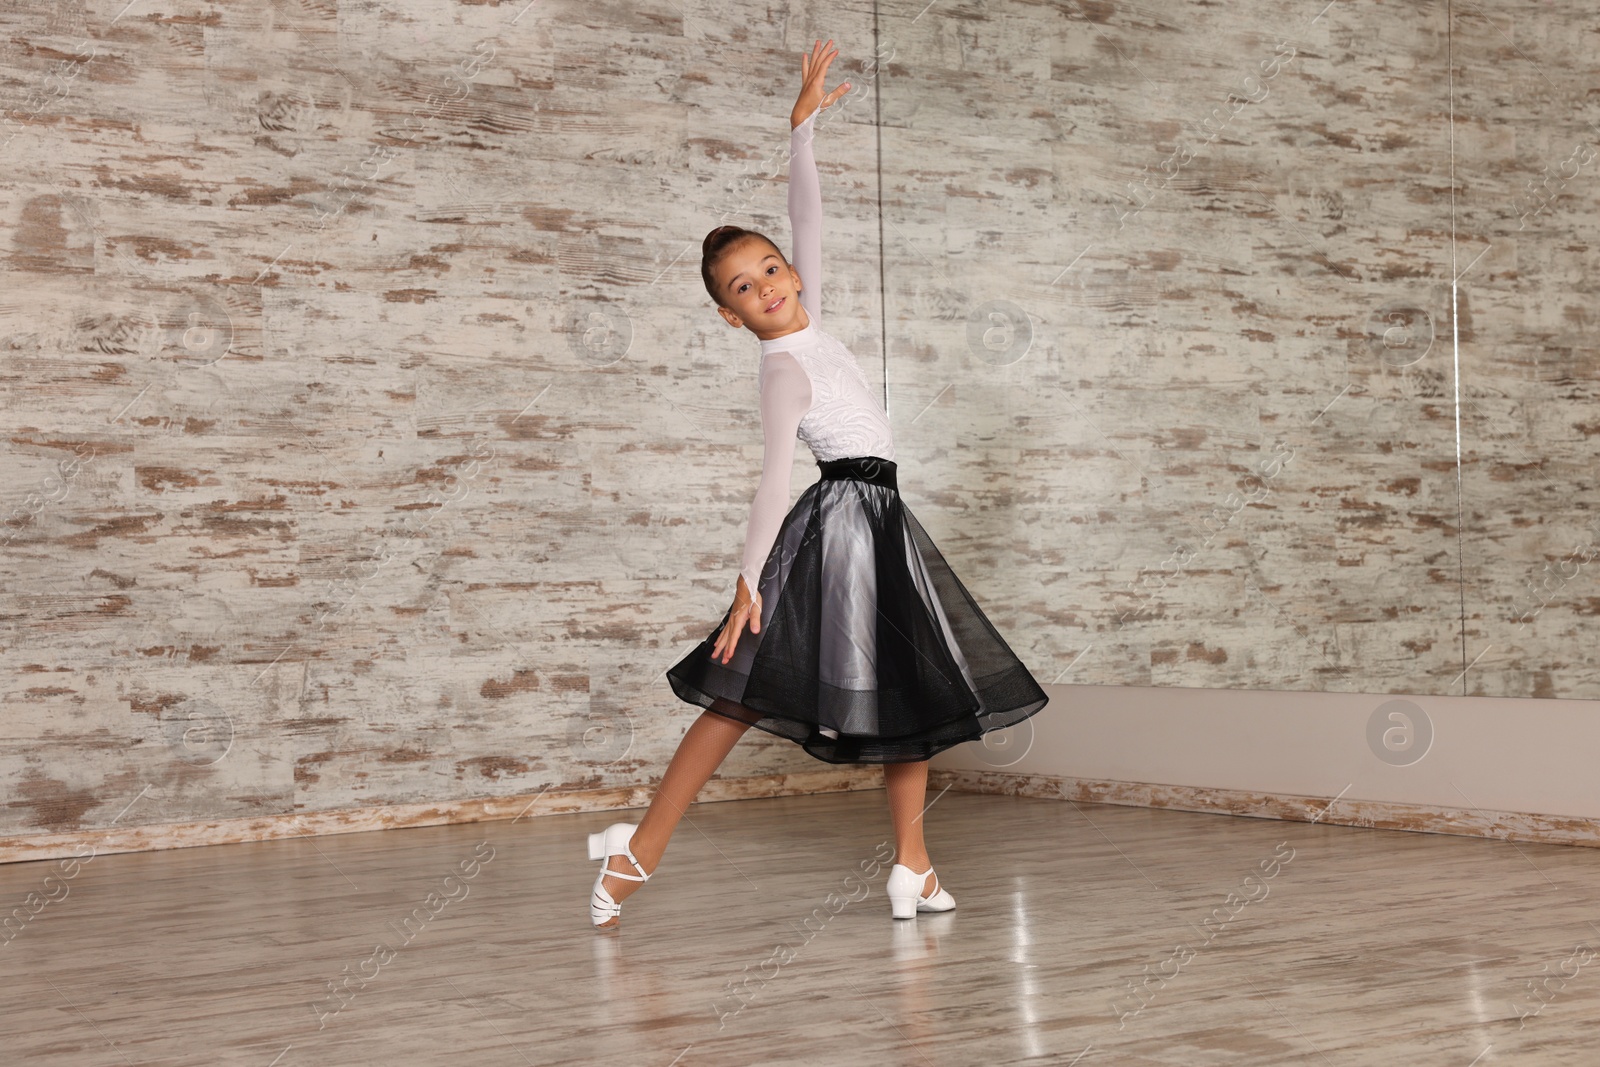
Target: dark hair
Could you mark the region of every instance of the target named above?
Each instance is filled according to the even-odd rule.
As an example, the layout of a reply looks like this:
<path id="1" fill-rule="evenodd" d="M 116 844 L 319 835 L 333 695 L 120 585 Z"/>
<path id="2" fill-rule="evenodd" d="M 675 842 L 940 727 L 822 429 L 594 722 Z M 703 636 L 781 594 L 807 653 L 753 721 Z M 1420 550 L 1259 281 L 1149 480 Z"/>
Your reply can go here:
<path id="1" fill-rule="evenodd" d="M 759 232 L 732 225 L 721 225 L 708 232 L 703 242 L 701 272 L 706 290 L 718 306 L 726 306 L 723 295 L 718 290 L 712 274 L 712 267 L 733 245 L 747 238 L 757 238 L 771 245 L 782 259 L 783 255 L 772 240 Z"/>

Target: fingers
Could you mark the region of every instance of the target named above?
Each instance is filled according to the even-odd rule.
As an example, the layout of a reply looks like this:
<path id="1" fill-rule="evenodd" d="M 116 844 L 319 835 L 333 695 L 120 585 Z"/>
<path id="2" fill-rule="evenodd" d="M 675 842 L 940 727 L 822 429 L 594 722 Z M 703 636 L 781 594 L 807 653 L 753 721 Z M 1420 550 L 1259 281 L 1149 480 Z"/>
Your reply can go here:
<path id="1" fill-rule="evenodd" d="M 833 40 L 829 39 L 826 49 L 820 40 L 816 42 L 812 53 L 808 54 L 802 53 L 802 63 L 803 77 L 810 79 L 813 67 L 820 63 L 817 69 L 820 76 L 825 76 L 826 70 L 838 53 L 838 49 L 833 46 Z"/>
<path id="2" fill-rule="evenodd" d="M 828 68 L 833 60 L 838 54 L 837 48 L 829 48 L 831 49 L 821 51 L 819 72 L 820 76 L 825 77 Z M 828 46 L 832 45 L 831 39 Z"/>
<path id="3" fill-rule="evenodd" d="M 759 592 L 751 591 L 751 599 L 748 605 L 742 609 L 730 611 L 729 617 L 713 647 L 712 658 L 718 659 L 725 664 L 730 661 L 736 651 L 737 645 L 747 623 L 752 633 L 760 633 L 761 603 Z"/>
<path id="4" fill-rule="evenodd" d="M 735 611 L 730 614 L 729 620 L 724 627 L 714 647 L 713 656 L 725 664 L 732 658 L 745 623 L 745 614 L 741 611 Z"/>

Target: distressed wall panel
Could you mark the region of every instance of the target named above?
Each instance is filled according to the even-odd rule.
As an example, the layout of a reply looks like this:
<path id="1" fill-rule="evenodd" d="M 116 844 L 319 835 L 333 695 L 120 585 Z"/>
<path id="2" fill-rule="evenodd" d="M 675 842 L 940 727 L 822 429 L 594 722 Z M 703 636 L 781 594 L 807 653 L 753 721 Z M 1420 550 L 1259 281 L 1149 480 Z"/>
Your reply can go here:
<path id="1" fill-rule="evenodd" d="M 672 5 L 277 3 L 11 4 L 4 14 L 5 179 L 0 184 L 0 376 L 7 411 L 4 690 L 1 836 L 263 817 L 350 811 L 566 792 L 599 796 L 657 778 L 696 711 L 673 696 L 662 671 L 709 631 L 728 603 L 761 454 L 754 344 L 708 309 L 692 252 L 720 211 L 786 233 L 783 172 L 736 184 L 741 167 L 787 145 L 785 116 L 799 27 L 709 11 L 688 22 Z M 751 735 L 720 777 L 829 786 L 821 765 L 786 741 Z M 832 266 L 841 291 L 876 293 L 876 259 L 865 255 Z M 873 158 L 858 157 L 852 207 L 866 233 Z M 842 768 L 833 787 L 860 787 L 866 778 Z M 754 107 L 752 83 L 776 94 Z"/>
<path id="2" fill-rule="evenodd" d="M 822 123 L 827 323 L 885 386 L 908 502 L 1041 681 L 1595 697 L 1587 618 L 1597 611 L 1587 443 L 1596 431 L 1591 285 L 1599 145 L 1581 51 L 1595 18 L 1576 4 L 1516 4 L 1488 13 L 1428 3 L 885 3 L 751 10 L 737 5 L 305 2 L 121 4 L 10 4 L 0 74 L 0 370 L 7 429 L 0 833 L 16 835 L 623 788 L 658 774 L 692 715 L 661 677 L 727 607 L 761 455 L 754 342 L 714 316 L 697 277 L 699 239 L 727 219 L 785 238 L 786 122 L 802 47 L 831 36 L 844 50 L 832 78 L 857 87 Z M 819 769 L 787 742 L 752 736 L 723 768 L 730 779 Z M 817 476 L 802 448 L 793 493 Z"/>
<path id="3" fill-rule="evenodd" d="M 1043 680 L 1203 687 L 1591 697 L 1600 678 L 1584 625 L 1600 608 L 1593 582 L 1600 535 L 1590 460 L 1596 366 L 1593 315 L 1583 312 L 1600 221 L 1600 117 L 1584 70 L 1596 16 L 1579 4 L 1449 5 L 1376 3 L 880 5 L 889 379 L 912 504 Z"/>

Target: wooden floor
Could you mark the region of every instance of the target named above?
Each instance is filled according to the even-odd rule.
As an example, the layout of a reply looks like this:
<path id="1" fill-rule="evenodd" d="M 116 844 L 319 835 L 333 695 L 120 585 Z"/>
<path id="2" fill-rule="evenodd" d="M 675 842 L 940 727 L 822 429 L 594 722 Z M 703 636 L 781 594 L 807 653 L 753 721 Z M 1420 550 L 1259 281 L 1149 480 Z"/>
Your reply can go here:
<path id="1" fill-rule="evenodd" d="M 1600 1010 L 1600 851 L 952 792 L 927 812 L 929 848 L 958 909 L 895 923 L 882 890 L 887 868 L 864 878 L 889 829 L 882 791 L 701 804 L 691 810 L 656 877 L 624 905 L 622 930 L 599 934 L 588 925 L 586 902 L 595 867 L 584 856 L 584 835 L 618 818 L 599 813 L 93 858 L 71 869 L 54 862 L 0 866 L 0 898 L 36 915 L 12 922 L 0 952 L 0 1062 L 30 1065 L 382 1065 L 744 1067 L 754 1065 L 1261 1064 L 1389 1065 L 1596 1064 Z"/>

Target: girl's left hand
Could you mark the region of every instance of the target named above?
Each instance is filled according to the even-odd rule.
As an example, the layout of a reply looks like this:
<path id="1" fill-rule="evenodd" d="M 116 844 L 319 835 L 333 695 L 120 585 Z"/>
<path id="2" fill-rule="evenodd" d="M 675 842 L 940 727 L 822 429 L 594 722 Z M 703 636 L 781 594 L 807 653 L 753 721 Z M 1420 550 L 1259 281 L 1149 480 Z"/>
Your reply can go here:
<path id="1" fill-rule="evenodd" d="M 847 80 L 830 92 L 823 95 L 827 69 L 838 53 L 830 38 L 825 49 L 821 41 L 816 42 L 812 54 L 802 54 L 802 87 L 791 115 L 791 128 L 796 127 L 802 123 L 814 112 L 831 104 L 851 86 Z"/>
<path id="2" fill-rule="evenodd" d="M 761 629 L 761 601 L 759 593 L 749 589 L 742 575 L 737 580 L 735 599 L 729 611 L 728 620 L 719 635 L 711 656 L 725 664 L 733 657 L 739 639 L 747 625 L 752 633 L 759 633 Z"/>

